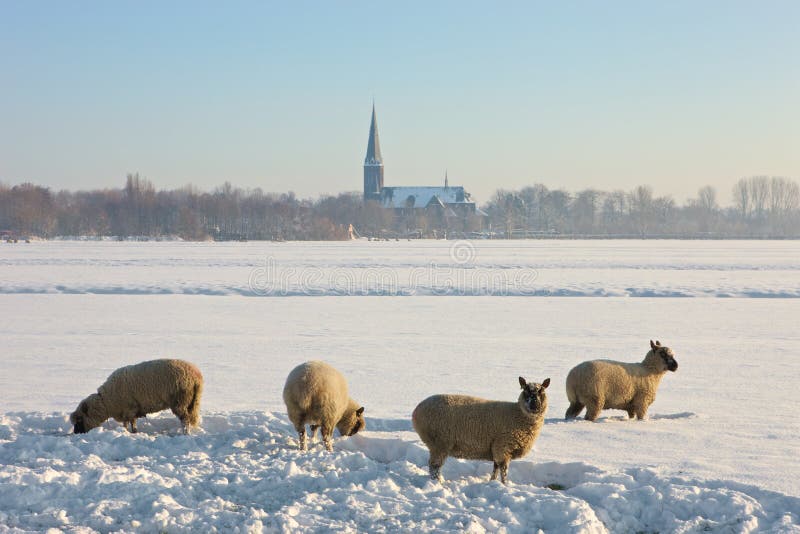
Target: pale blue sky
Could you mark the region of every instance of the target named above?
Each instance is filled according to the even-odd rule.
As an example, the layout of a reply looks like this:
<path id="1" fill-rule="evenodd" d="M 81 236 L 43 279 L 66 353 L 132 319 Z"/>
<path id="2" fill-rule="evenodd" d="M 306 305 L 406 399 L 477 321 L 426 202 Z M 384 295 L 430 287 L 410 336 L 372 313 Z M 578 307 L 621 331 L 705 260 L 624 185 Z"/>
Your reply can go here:
<path id="1" fill-rule="evenodd" d="M 682 202 L 704 184 L 715 185 L 726 203 L 733 183 L 741 176 L 765 174 L 800 178 L 800 2 L 675 1 L 665 2 L 319 2 L 49 2 L 0 0 L 0 182 L 32 181 L 58 189 L 121 187 L 126 173 L 138 171 L 160 187 L 177 187 L 190 182 L 208 190 L 228 180 L 236 185 L 274 191 L 294 190 L 301 197 L 361 189 L 372 97 L 376 100 L 387 186 L 439 184 L 448 168 L 451 184 L 463 184 L 483 203 L 497 187 L 516 188 L 537 182 L 573 190 L 589 187 L 629 189 L 644 182 Z"/>

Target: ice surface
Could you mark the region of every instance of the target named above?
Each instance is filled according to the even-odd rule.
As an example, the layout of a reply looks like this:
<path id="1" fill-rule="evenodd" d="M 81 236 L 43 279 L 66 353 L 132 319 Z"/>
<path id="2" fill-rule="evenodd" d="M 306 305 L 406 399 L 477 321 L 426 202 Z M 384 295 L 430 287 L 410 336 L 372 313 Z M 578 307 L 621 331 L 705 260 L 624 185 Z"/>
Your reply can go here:
<path id="1" fill-rule="evenodd" d="M 642 532 L 800 532 L 800 426 L 796 416 L 800 301 L 794 298 L 578 298 L 501 296 L 327 297 L 244 298 L 223 293 L 190 295 L 154 290 L 131 296 L 129 287 L 161 288 L 173 283 L 209 287 L 248 287 L 248 279 L 270 253 L 283 266 L 341 268 L 357 279 L 372 264 L 402 271 L 437 261 L 460 269 L 461 256 L 450 257 L 450 243 L 381 242 L 348 244 L 211 244 L 49 243 L 0 247 L 0 283 L 6 292 L 13 287 L 118 287 L 122 294 L 0 294 L 0 403 L 0 531 L 30 530 L 99 531 L 377 531 Z M 741 297 L 748 286 L 787 296 L 800 287 L 797 246 L 791 242 L 583 242 L 537 244 L 475 243 L 471 263 L 494 272 L 540 264 L 564 287 L 578 274 L 604 281 L 634 275 L 645 288 L 691 286 L 695 295 L 714 296 L 725 283 Z M 416 403 L 432 393 L 449 392 L 512 400 L 518 395 L 518 375 L 537 381 L 552 377 L 546 423 L 531 455 L 511 463 L 508 487 L 488 482 L 490 463 L 448 459 L 443 486 L 426 478 L 427 452 L 411 428 L 409 415 Z M 168 412 L 139 421 L 140 434 L 130 435 L 112 421 L 86 435 L 69 434 L 68 414 L 118 366 L 156 357 L 180 357 L 196 362 L 206 375 L 202 430 L 191 436 L 180 435 L 178 421 Z M 605 411 L 598 422 L 566 421 L 565 373 L 578 362 L 591 358 L 642 359 L 652 337 L 674 348 L 680 368 L 664 377 L 648 422 L 626 421 L 622 412 Z M 337 441 L 330 455 L 318 444 L 307 454 L 300 454 L 280 396 L 286 374 L 299 362 L 314 358 L 327 359 L 348 377 L 353 397 L 366 406 L 367 432 Z"/>

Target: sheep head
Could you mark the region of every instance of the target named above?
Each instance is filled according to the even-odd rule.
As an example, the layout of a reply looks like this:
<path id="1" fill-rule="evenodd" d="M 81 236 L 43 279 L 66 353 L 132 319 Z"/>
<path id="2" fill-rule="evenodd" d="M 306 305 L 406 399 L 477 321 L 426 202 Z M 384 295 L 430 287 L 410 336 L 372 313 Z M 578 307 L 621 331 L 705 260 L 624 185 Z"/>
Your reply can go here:
<path id="1" fill-rule="evenodd" d="M 81 433 L 85 433 L 94 428 L 101 425 L 108 417 L 106 408 L 99 394 L 92 394 L 81 402 L 76 410 L 70 416 L 70 421 L 73 425 L 73 432 L 77 434 Z"/>
<path id="2" fill-rule="evenodd" d="M 541 384 L 526 381 L 523 377 L 519 377 L 520 386 L 523 390 L 518 401 L 524 413 L 532 414 L 543 414 L 547 408 L 547 396 L 545 390 L 550 385 L 550 378 L 545 379 Z"/>
<path id="3" fill-rule="evenodd" d="M 358 408 L 358 405 L 351 401 L 350 405 L 336 426 L 341 436 L 352 436 L 365 428 L 365 422 L 363 414 L 365 408 L 362 406 Z"/>
<path id="4" fill-rule="evenodd" d="M 670 371 L 674 372 L 678 369 L 678 364 L 674 357 L 674 352 L 668 347 L 660 345 L 660 341 L 650 341 L 651 350 L 646 357 L 644 364 L 661 372 Z"/>

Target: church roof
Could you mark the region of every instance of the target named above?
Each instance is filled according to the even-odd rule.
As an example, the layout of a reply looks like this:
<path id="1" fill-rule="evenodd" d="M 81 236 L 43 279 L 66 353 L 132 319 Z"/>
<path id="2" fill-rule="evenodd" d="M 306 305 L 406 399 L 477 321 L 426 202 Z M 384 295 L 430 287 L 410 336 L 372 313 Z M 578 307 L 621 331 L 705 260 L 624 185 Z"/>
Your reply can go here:
<path id="1" fill-rule="evenodd" d="M 466 204 L 471 203 L 466 197 L 463 186 L 451 186 L 447 187 L 435 186 L 419 186 L 413 187 L 398 186 L 396 187 L 384 187 L 381 193 L 381 202 L 384 207 L 391 208 L 407 208 L 413 197 L 413 202 L 412 206 L 418 208 L 425 208 L 431 203 L 444 205 L 453 204 Z"/>
<path id="2" fill-rule="evenodd" d="M 374 103 L 373 105 L 372 115 L 369 136 L 367 153 L 365 159 L 365 165 L 379 165 L 383 163 L 380 147 L 376 115 Z"/>

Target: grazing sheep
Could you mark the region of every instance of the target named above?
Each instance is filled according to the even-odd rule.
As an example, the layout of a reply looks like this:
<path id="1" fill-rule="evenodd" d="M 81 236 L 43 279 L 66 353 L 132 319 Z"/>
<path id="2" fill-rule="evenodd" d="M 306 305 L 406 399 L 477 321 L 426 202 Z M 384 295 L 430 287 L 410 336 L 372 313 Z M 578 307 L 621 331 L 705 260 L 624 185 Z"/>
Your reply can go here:
<path id="1" fill-rule="evenodd" d="M 627 411 L 629 418 L 644 419 L 650 405 L 654 402 L 659 384 L 666 371 L 677 371 L 678 365 L 671 349 L 651 340 L 650 344 L 651 348 L 641 363 L 627 363 L 608 360 L 586 361 L 576 366 L 569 372 L 566 382 L 566 390 L 570 405 L 565 414 L 565 419 L 576 417 L 585 406 L 586 410 L 585 420 L 595 421 L 602 409 L 619 409 Z"/>
<path id="2" fill-rule="evenodd" d="M 464 395 L 434 395 L 422 401 L 415 409 L 412 415 L 413 427 L 430 451 L 429 470 L 432 479 L 441 480 L 440 470 L 448 456 L 466 459 L 491 460 L 494 464 L 491 480 L 495 480 L 499 469 L 502 483 L 506 484 L 509 460 L 520 458 L 529 452 L 542 427 L 547 406 L 546 388 L 551 384 L 549 377 L 540 384 L 528 382 L 522 377 L 518 379 L 523 390 L 516 402 L 493 401 Z"/>
<path id="3" fill-rule="evenodd" d="M 196 427 L 199 422 L 199 406 L 203 388 L 203 376 L 197 367 L 186 361 L 171 359 L 158 359 L 124 367 L 114 371 L 95 393 L 84 399 L 70 416 L 70 420 L 74 427 L 74 433 L 84 433 L 100 425 L 109 418 L 113 418 L 127 427 L 130 423 L 130 432 L 137 432 L 136 419 L 169 408 L 181 421 L 184 431 L 188 433 L 189 427 Z"/>
<path id="4" fill-rule="evenodd" d="M 311 424 L 312 440 L 316 437 L 317 428 L 321 427 L 322 438 L 327 450 L 332 451 L 332 438 L 334 425 L 342 436 L 352 436 L 364 428 L 365 424 L 363 413 L 365 408 L 349 398 L 347 383 L 343 375 L 333 367 L 322 361 L 311 361 L 302 364 L 293 369 L 288 376 L 284 387 L 283 394 L 289 417 L 298 433 L 301 450 L 307 450 L 305 424 Z"/>

